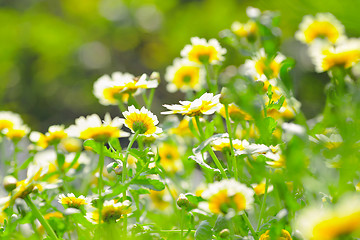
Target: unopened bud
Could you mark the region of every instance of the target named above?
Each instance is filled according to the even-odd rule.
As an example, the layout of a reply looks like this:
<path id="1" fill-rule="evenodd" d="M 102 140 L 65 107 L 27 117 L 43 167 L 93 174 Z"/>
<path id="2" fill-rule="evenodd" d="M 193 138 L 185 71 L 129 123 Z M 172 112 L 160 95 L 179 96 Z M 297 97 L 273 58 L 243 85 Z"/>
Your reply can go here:
<path id="1" fill-rule="evenodd" d="M 160 76 L 159 72 L 152 72 L 152 74 L 150 76 L 150 80 L 157 80 L 160 84 Z"/>
<path id="2" fill-rule="evenodd" d="M 228 88 L 223 87 L 221 91 L 221 95 L 219 100 L 220 102 L 221 103 L 225 105 L 227 105 L 233 102 L 231 98 L 231 94 Z"/>
<path id="3" fill-rule="evenodd" d="M 185 208 L 185 209 L 189 207 L 190 203 L 188 199 L 184 194 L 180 194 L 177 200 L 177 205 L 181 208 Z"/>
<path id="4" fill-rule="evenodd" d="M 10 192 L 14 189 L 16 188 L 17 179 L 14 177 L 10 175 L 6 176 L 5 176 L 3 180 L 3 185 L 6 190 L 6 191 Z"/>
<path id="5" fill-rule="evenodd" d="M 220 232 L 219 236 L 221 236 L 219 237 L 225 239 L 229 237 L 230 233 L 229 229 L 224 229 Z"/>
<path id="6" fill-rule="evenodd" d="M 150 151 L 146 154 L 150 157 L 154 157 L 155 155 L 156 154 Z"/>

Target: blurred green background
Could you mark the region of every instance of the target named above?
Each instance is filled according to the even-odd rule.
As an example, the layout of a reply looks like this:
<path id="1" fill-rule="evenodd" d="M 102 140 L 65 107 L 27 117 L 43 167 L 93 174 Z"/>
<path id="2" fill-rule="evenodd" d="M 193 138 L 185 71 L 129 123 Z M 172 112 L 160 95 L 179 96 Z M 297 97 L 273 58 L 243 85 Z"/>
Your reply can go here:
<path id="1" fill-rule="evenodd" d="M 292 73 L 294 78 L 297 98 L 301 101 L 307 117 L 313 117 L 322 107 L 324 100 L 323 88 L 327 80 L 326 74 L 315 74 L 307 56 L 305 47 L 292 38 L 304 15 L 320 12 L 331 12 L 345 25 L 347 36 L 360 36 L 359 17 L 360 1 L 354 0 L 339 1 L 335 0 L 295 0 L 291 1 L 275 0 L 271 1 L 265 0 L 145 0 L 65 0 L 61 1 L 51 0 L 0 0 L 0 110 L 9 110 L 20 113 L 32 129 L 45 131 L 50 124 L 71 124 L 76 117 L 96 112 L 101 115 L 109 110 L 113 116 L 120 113 L 116 107 L 102 107 L 92 93 L 93 82 L 103 74 L 109 74 L 115 71 L 125 71 L 137 75 L 159 71 L 162 77 L 166 67 L 171 64 L 173 59 L 179 56 L 182 48 L 189 43 L 192 36 L 209 38 L 218 36 L 219 31 L 230 27 L 234 20 L 247 21 L 246 8 L 251 6 L 266 10 L 276 10 L 281 14 L 281 27 L 283 34 L 283 53 L 297 60 L 297 65 Z M 161 104 L 174 102 L 182 98 L 181 94 L 171 95 L 165 91 L 164 80 L 156 93 L 155 114 L 162 110 Z M 244 60 L 238 56 L 233 62 L 238 65 Z"/>

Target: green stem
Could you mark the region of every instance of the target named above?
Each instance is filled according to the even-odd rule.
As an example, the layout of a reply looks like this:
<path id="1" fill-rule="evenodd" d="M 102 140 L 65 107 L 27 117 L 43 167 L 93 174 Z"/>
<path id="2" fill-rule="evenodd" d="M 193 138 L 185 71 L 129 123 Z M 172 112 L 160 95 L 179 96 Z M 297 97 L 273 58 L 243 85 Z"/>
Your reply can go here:
<path id="1" fill-rule="evenodd" d="M 123 162 L 122 182 L 124 184 L 125 181 L 127 176 L 127 161 L 130 151 L 130 150 L 132 146 L 139 134 L 139 131 L 136 131 L 129 144 L 126 150 L 125 158 L 124 158 L 122 162 Z M 127 217 L 125 214 L 123 224 L 124 237 L 126 238 L 127 234 Z M 123 201 L 125 201 L 126 197 L 126 195 L 127 187 L 126 187 L 123 192 Z"/>
<path id="2" fill-rule="evenodd" d="M 155 92 L 155 88 L 152 88 L 150 92 L 150 93 L 147 104 L 146 103 L 147 109 L 151 110 L 150 109 L 152 105 L 153 99 Z"/>
<path id="3" fill-rule="evenodd" d="M 260 214 L 257 227 L 257 232 L 260 228 L 260 227 L 262 220 L 263 214 L 265 209 L 266 197 L 267 199 L 268 186 L 269 182 L 268 178 L 266 178 L 265 191 L 262 202 L 260 212 Z"/>
<path id="4" fill-rule="evenodd" d="M 244 219 L 252 234 L 255 239 L 258 239 L 258 237 L 252 225 L 247 216 L 245 212 L 244 213 L 243 215 L 242 213 L 243 219 Z"/>
<path id="5" fill-rule="evenodd" d="M 228 106 L 228 104 L 224 104 L 226 119 L 226 123 L 227 129 L 229 136 L 230 146 L 231 150 L 231 154 L 233 165 L 233 171 L 235 175 L 235 179 L 238 180 L 237 168 L 235 152 L 234 153 L 233 140 L 232 142 L 233 137 L 230 120 Z"/>
<path id="6" fill-rule="evenodd" d="M 126 109 L 123 103 L 119 98 L 118 100 L 118 106 L 121 112 L 127 111 L 126 110 Z"/>
<path id="7" fill-rule="evenodd" d="M 45 219 L 42 214 L 41 214 L 39 210 L 34 204 L 28 194 L 24 199 L 25 201 L 32 211 L 33 215 L 34 214 L 45 229 L 48 235 L 53 239 L 58 239 L 58 238 L 54 231 L 47 221 Z"/>
<path id="8" fill-rule="evenodd" d="M 101 146 L 99 154 L 99 176 L 98 189 L 99 197 L 98 201 L 99 219 L 99 224 L 101 224 L 102 214 L 102 208 L 103 204 L 102 197 L 103 179 L 102 173 L 103 175 L 104 159 L 104 143 L 101 143 Z"/>
<path id="9" fill-rule="evenodd" d="M 184 213 L 185 209 L 183 207 L 181 210 L 180 223 L 180 227 L 181 231 L 180 236 L 180 240 L 184 239 L 183 238 L 183 232 L 184 218 Z"/>
<path id="10" fill-rule="evenodd" d="M 209 92 L 213 93 L 213 88 L 211 82 L 210 74 L 209 69 L 209 64 L 204 64 L 204 65 L 206 72 L 206 79 L 209 91 Z"/>
<path id="11" fill-rule="evenodd" d="M 207 152 L 208 151 L 212 158 L 215 164 L 220 171 L 223 178 L 228 179 L 226 175 L 226 173 L 219 160 L 216 156 L 212 149 L 210 145 L 207 145 L 206 148 Z M 196 123 L 198 128 L 201 140 L 202 141 L 206 140 L 205 139 L 205 136 L 203 131 L 202 128 L 200 121 L 199 116 L 195 116 Z"/>

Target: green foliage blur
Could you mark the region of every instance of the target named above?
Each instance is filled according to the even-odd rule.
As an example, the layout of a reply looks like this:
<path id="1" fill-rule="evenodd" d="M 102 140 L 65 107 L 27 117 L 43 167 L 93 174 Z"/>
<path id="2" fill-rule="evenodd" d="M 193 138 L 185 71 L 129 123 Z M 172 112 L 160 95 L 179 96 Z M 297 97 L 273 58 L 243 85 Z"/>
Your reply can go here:
<path id="1" fill-rule="evenodd" d="M 317 0 L 270 1 L 262 0 L 223 0 L 70 0 L 55 1 L 37 0 L 1 0 L 0 5 L 0 110 L 9 110 L 20 113 L 32 129 L 45 131 L 49 125 L 64 123 L 69 124 L 77 117 L 95 112 L 101 115 L 108 110 L 114 115 L 119 115 L 117 108 L 103 108 L 92 94 L 93 82 L 100 76 L 117 71 L 129 72 L 136 75 L 158 71 L 163 75 L 166 68 L 193 36 L 209 38 L 216 37 L 221 30 L 229 28 L 234 20 L 245 21 L 246 17 L 245 10 L 249 5 L 263 10 L 274 10 L 279 12 L 281 17 L 280 27 L 283 32 L 283 53 L 297 60 L 296 68 L 292 71 L 297 98 L 302 102 L 304 113 L 311 118 L 322 108 L 325 100 L 323 90 L 328 78 L 326 74 L 315 74 L 312 66 L 307 59 L 305 47 L 293 40 L 293 36 L 304 15 L 320 12 L 332 12 L 345 26 L 348 36 L 359 36 L 358 17 L 359 1 Z M 155 102 L 175 102 L 181 95 L 171 95 L 165 91 L 164 82 L 157 91 Z M 229 50 L 227 61 L 240 65 L 243 61 L 242 56 Z M 155 113 L 162 111 L 160 104 L 155 105 Z"/>

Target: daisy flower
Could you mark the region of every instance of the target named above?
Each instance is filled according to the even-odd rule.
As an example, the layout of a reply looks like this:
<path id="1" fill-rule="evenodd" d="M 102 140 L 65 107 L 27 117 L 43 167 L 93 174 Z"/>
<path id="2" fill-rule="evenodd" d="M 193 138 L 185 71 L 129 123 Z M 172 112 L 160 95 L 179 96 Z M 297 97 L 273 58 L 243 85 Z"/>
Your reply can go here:
<path id="1" fill-rule="evenodd" d="M 219 102 L 220 94 L 214 96 L 212 93 L 204 93 L 200 98 L 193 101 L 194 102 L 186 101 L 180 101 L 180 105 L 166 105 L 168 104 L 162 105 L 171 111 L 162 112 L 162 114 L 175 114 L 179 113 L 183 115 L 192 116 L 197 116 L 205 114 L 206 115 L 211 115 L 221 107 L 221 105 Z"/>
<path id="2" fill-rule="evenodd" d="M 180 59 L 178 58 L 174 60 L 173 65 L 168 67 L 166 70 L 165 78 L 168 83 L 167 88 L 168 92 L 174 92 L 178 90 L 185 92 L 190 91 L 188 90 L 200 91 L 205 81 L 205 77 L 206 73 L 202 66 L 196 63 L 190 61 L 186 59 Z"/>
<path id="3" fill-rule="evenodd" d="M 159 146 L 158 151 L 160 158 L 160 163 L 163 168 L 168 172 L 175 173 L 180 171 L 183 169 L 183 165 L 180 157 L 180 153 L 177 146 L 172 144 L 167 143 L 163 143 Z"/>
<path id="4" fill-rule="evenodd" d="M 182 137 L 193 137 L 193 135 L 189 127 L 189 122 L 192 121 L 193 124 L 196 129 L 196 123 L 194 119 L 190 120 L 192 119 L 191 118 L 186 116 L 178 123 L 177 127 L 171 128 L 169 131 L 170 134 L 173 134 Z M 171 121 L 176 121 L 177 119 L 176 117 L 176 120 L 170 119 L 167 120 Z"/>
<path id="5" fill-rule="evenodd" d="M 101 121 L 100 117 L 96 114 L 89 115 L 86 117 L 81 116 L 75 120 L 75 125 L 71 125 L 68 129 L 68 134 L 73 137 L 77 137 L 84 140 L 93 139 L 99 142 L 106 142 L 111 138 L 128 137 L 129 135 L 128 133 L 120 130 L 125 120 L 118 117 L 115 117 L 113 120 L 108 112 L 104 118 L 104 122 Z"/>
<path id="6" fill-rule="evenodd" d="M 228 105 L 228 110 L 230 119 L 234 121 L 247 120 L 245 121 L 251 120 L 253 119 L 251 115 L 241 109 L 236 105 L 232 103 Z M 225 107 L 226 106 L 222 105 L 219 111 L 220 115 L 224 118 L 226 118 Z"/>
<path id="7" fill-rule="evenodd" d="M 319 13 L 314 17 L 310 15 L 305 16 L 299 26 L 299 30 L 295 34 L 295 38 L 300 41 L 304 43 L 309 44 L 313 43 L 315 39 L 325 39 L 334 44 L 335 43 L 345 38 L 344 33 L 344 27 L 332 14 L 328 13 Z"/>
<path id="8" fill-rule="evenodd" d="M 104 223 L 111 223 L 116 222 L 125 215 L 129 214 L 131 211 L 131 206 L 130 208 L 131 203 L 128 199 L 123 202 L 117 202 L 113 200 L 108 201 L 106 200 L 103 205 L 101 212 L 101 221 L 99 218 L 99 212 L 97 208 L 93 211 L 86 214 L 86 218 L 91 222 L 95 224 L 106 222 Z"/>
<path id="9" fill-rule="evenodd" d="M 308 207 L 301 212 L 297 218 L 296 225 L 297 228 L 305 240 L 315 239 L 330 240 L 340 239 L 342 237 L 352 239 L 352 236 L 357 237 L 360 230 L 360 200 L 358 196 L 354 195 L 355 196 L 347 196 L 331 208 L 329 207 Z M 353 236 L 354 232 L 356 236 Z"/>
<path id="10" fill-rule="evenodd" d="M 68 135 L 65 129 L 64 125 L 53 125 L 48 128 L 48 132 L 44 134 L 35 131 L 31 132 L 30 137 L 29 135 L 30 140 L 38 146 L 44 149 L 48 147 L 50 145 L 55 145 L 59 144 L 61 140 L 68 137 Z"/>
<path id="11" fill-rule="evenodd" d="M 105 75 L 99 78 L 94 84 L 93 90 L 93 94 L 97 97 L 102 105 L 117 105 L 118 101 L 127 102 L 131 93 L 134 97 L 135 96 L 141 93 L 144 89 L 155 88 L 159 85 L 157 80 L 147 80 L 148 76 L 144 74 L 139 78 L 137 78 L 133 75 L 128 73 L 114 72 L 111 76 Z"/>
<path id="12" fill-rule="evenodd" d="M 186 45 L 182 51 L 181 52 L 181 56 L 193 62 L 201 64 L 217 64 L 225 59 L 223 55 L 227 53 L 226 49 L 222 48 L 219 43 L 216 39 L 210 39 L 207 43 L 206 39 L 201 38 L 197 37 L 193 37 L 192 39 L 191 37 L 191 45 Z"/>
<path id="13" fill-rule="evenodd" d="M 255 36 L 258 28 L 256 22 L 250 20 L 246 23 L 241 23 L 237 21 L 236 21 L 231 25 L 231 29 L 233 33 L 240 37 L 251 37 Z"/>
<path id="14" fill-rule="evenodd" d="M 211 145 L 215 152 L 216 151 L 222 151 L 220 152 L 230 151 L 230 139 L 228 138 L 222 137 L 224 138 L 218 138 L 214 140 L 211 144 Z M 233 146 L 235 150 L 244 150 L 249 144 L 247 140 L 242 140 L 242 141 L 238 139 L 233 139 L 232 142 Z"/>
<path id="15" fill-rule="evenodd" d="M 216 182 L 208 185 L 208 188 L 200 195 L 208 202 L 204 203 L 201 203 L 201 207 L 215 214 L 226 214 L 232 211 L 236 214 L 245 210 L 252 209 L 254 200 L 253 196 L 255 192 L 250 188 L 245 185 L 238 182 L 234 179 L 226 179 L 219 182 Z"/>
<path id="16" fill-rule="evenodd" d="M 279 237 L 279 238 L 276 239 L 280 240 L 292 240 L 290 233 L 288 231 L 284 229 L 282 229 Z M 266 232 L 261 235 L 259 240 L 271 240 L 270 231 L 271 230 L 267 230 Z"/>
<path id="17" fill-rule="evenodd" d="M 256 184 L 251 184 L 252 188 L 253 188 L 256 195 L 261 195 L 265 193 L 266 186 L 266 182 L 264 181 L 260 182 L 262 183 Z M 273 186 L 271 185 L 269 185 L 267 191 L 268 193 L 272 191 L 273 190 Z"/>
<path id="18" fill-rule="evenodd" d="M 262 48 L 256 53 L 254 58 L 250 60 L 251 59 L 247 59 L 244 64 L 241 68 L 245 75 L 251 76 L 255 78 L 255 80 L 267 78 L 268 79 L 276 78 L 280 76 L 279 75 L 281 64 L 285 59 L 285 57 L 282 53 L 277 53 L 277 55 L 271 59 L 268 59 L 268 57 L 266 54 L 264 49 Z"/>
<path id="19" fill-rule="evenodd" d="M 315 66 L 315 70 L 318 72 L 324 72 L 330 70 L 334 67 L 338 67 L 349 68 L 360 61 L 360 39 L 349 39 L 340 42 L 334 46 L 321 44 L 315 44 L 310 47 L 310 51 L 313 62 Z"/>
<path id="20" fill-rule="evenodd" d="M 8 111 L 0 111 L 0 131 L 7 129 L 13 128 L 15 126 L 20 126 L 24 123 L 23 122 L 19 114 Z"/>
<path id="21" fill-rule="evenodd" d="M 127 111 L 123 112 L 123 116 L 125 117 L 125 124 L 133 133 L 138 132 L 145 135 L 158 134 L 162 132 L 162 129 L 156 126 L 159 122 L 156 116 L 151 112 L 144 107 L 142 107 L 140 111 L 133 106 L 129 106 Z"/>
<path id="22" fill-rule="evenodd" d="M 26 125 L 16 125 L 11 128 L 5 129 L 4 132 L 5 136 L 9 138 L 11 140 L 15 141 L 15 142 L 19 141 L 24 137 L 30 132 L 30 128 Z"/>
<path id="23" fill-rule="evenodd" d="M 87 205 L 89 202 L 89 200 L 85 197 L 82 195 L 78 197 L 74 197 L 76 196 L 72 193 L 68 193 L 67 196 L 64 194 L 60 194 L 58 198 L 58 202 L 64 205 L 65 205 L 70 208 L 79 208 L 84 205 Z"/>

